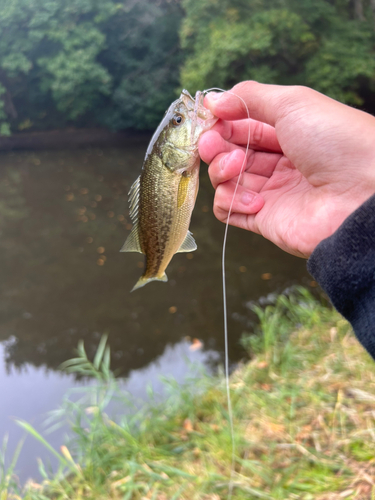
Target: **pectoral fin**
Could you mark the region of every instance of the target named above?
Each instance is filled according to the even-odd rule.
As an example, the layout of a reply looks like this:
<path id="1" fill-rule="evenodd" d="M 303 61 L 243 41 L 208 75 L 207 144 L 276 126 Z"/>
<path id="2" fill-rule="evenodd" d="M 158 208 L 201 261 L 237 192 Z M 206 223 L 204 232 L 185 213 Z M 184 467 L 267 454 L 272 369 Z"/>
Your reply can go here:
<path id="1" fill-rule="evenodd" d="M 135 252 L 144 253 L 141 248 L 140 240 L 139 235 L 138 224 L 135 224 L 132 230 L 120 251 L 123 252 Z"/>
<path id="2" fill-rule="evenodd" d="M 176 253 L 189 252 L 194 251 L 198 248 L 197 247 L 196 243 L 190 231 L 188 231 L 184 241 Z"/>
<path id="3" fill-rule="evenodd" d="M 188 174 L 184 173 L 181 177 L 178 188 L 177 201 L 177 208 L 181 208 L 184 203 L 188 193 L 188 189 L 191 178 Z"/>

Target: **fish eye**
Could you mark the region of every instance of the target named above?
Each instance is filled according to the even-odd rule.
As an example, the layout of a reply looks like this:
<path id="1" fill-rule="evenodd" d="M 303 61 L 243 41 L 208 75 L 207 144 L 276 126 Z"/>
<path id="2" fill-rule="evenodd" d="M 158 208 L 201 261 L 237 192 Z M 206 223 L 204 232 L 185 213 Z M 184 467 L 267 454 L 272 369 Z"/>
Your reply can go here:
<path id="1" fill-rule="evenodd" d="M 184 121 L 184 117 L 183 116 L 179 114 L 175 114 L 173 117 L 172 121 L 173 125 L 177 126 L 181 125 Z"/>

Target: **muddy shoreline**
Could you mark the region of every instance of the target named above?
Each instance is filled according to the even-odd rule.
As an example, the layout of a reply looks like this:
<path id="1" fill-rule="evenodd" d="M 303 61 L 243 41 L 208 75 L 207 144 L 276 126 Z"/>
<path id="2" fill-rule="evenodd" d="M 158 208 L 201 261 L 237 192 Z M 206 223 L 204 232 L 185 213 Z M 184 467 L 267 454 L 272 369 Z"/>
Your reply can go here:
<path id="1" fill-rule="evenodd" d="M 141 141 L 150 136 L 152 132 L 129 131 L 117 132 L 113 132 L 103 129 L 75 129 L 56 130 L 36 132 L 25 132 L 15 133 L 8 137 L 0 136 L 0 152 L 7 151 L 61 149 L 75 149 L 87 147 L 125 147 L 131 141 L 132 143 Z"/>

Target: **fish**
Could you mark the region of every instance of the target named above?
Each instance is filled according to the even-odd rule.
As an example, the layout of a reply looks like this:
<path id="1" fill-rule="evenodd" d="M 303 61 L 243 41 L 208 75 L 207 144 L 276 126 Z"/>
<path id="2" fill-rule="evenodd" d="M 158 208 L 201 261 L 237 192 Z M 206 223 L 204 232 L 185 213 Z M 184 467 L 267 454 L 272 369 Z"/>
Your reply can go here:
<path id="1" fill-rule="evenodd" d="M 195 204 L 199 185 L 200 158 L 198 152 L 198 142 L 202 133 L 212 127 L 218 119 L 210 111 L 203 106 L 204 93 L 198 91 L 194 98 L 184 88 L 179 98 L 170 105 L 154 134 L 148 146 L 140 175 L 133 184 L 129 192 L 130 217 L 133 223 L 133 228 L 122 248 L 121 252 L 138 252 L 145 255 L 144 272 L 131 291 L 133 291 L 153 281 L 168 281 L 165 271 L 175 253 L 184 252 L 191 252 L 197 249 L 197 245 L 189 229 L 192 212 Z"/>

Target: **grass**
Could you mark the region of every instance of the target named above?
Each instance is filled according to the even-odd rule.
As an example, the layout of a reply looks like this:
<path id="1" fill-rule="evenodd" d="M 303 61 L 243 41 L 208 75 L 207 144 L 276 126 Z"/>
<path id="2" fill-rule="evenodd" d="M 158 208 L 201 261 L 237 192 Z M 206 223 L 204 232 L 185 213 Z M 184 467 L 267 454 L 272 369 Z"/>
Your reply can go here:
<path id="1" fill-rule="evenodd" d="M 234 478 L 233 500 L 247 499 L 314 500 L 364 499 L 375 500 L 375 364 L 358 344 L 349 326 L 335 311 L 323 306 L 302 289 L 290 297 L 280 296 L 275 304 L 264 309 L 254 306 L 260 321 L 260 331 L 254 336 L 244 335 L 243 343 L 253 354 L 251 361 L 243 364 L 232 374 L 230 383 L 234 417 L 236 456 Z M 65 499 L 84 500 L 218 500 L 227 498 L 231 459 L 231 439 L 228 422 L 224 377 L 203 377 L 181 387 L 169 381 L 169 397 L 161 404 L 154 403 L 129 417 L 111 418 L 106 412 L 109 401 L 116 399 L 124 409 L 132 404 L 122 392 L 110 369 L 110 353 L 103 338 L 94 361 L 89 361 L 81 343 L 78 357 L 65 363 L 64 369 L 96 377 L 98 382 L 96 386 L 66 399 L 64 407 L 53 414 L 51 426 L 67 418 L 74 438 L 58 452 L 60 468 L 56 475 L 48 476 L 42 463 L 40 467 L 44 479 L 40 484 L 30 483 L 20 490 L 13 473 L 15 464 L 7 471 L 0 466 L 0 499 L 55 500 Z M 38 439 L 43 440 L 27 423 L 21 424 Z"/>

